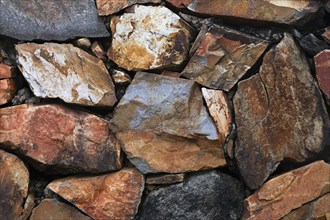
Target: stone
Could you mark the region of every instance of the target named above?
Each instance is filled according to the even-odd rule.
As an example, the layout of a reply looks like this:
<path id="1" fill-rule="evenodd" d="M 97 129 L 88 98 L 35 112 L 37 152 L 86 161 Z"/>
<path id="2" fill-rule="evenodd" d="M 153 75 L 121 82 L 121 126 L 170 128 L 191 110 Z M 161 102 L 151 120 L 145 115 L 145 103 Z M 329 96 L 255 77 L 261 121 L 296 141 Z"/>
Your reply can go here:
<path id="1" fill-rule="evenodd" d="M 322 36 L 327 43 L 330 44 L 330 26 L 326 28 L 325 29 L 325 30 L 323 34 L 322 35 Z"/>
<path id="2" fill-rule="evenodd" d="M 80 38 L 76 40 L 73 43 L 75 46 L 85 50 L 89 50 L 90 49 L 92 45 L 90 39 L 88 38 Z"/>
<path id="3" fill-rule="evenodd" d="M 27 168 L 24 164 L 19 158 L 12 154 L 6 152 L 2 150 L 0 150 L 0 186 L 0 219 L 20 219 L 21 215 L 23 211 L 23 205 L 28 193 L 29 177 L 29 172 Z"/>
<path id="4" fill-rule="evenodd" d="M 108 122 L 92 114 L 77 110 L 73 110 L 64 106 L 55 104 L 41 105 L 27 105 L 27 104 L 4 108 L 0 108 L 0 145 L 5 149 L 16 152 L 23 155 L 31 160 L 31 164 L 38 170 L 50 173 L 57 173 L 61 174 L 85 172 L 93 173 L 97 173 L 117 170 L 121 168 L 121 153 L 120 146 L 113 134 L 108 128 Z"/>
<path id="5" fill-rule="evenodd" d="M 218 140 L 209 140 L 201 138 L 191 139 L 193 138 L 185 138 L 164 133 L 162 134 L 156 134 L 150 131 L 131 132 L 127 131 L 121 133 L 117 133 L 116 136 L 120 142 L 122 147 L 131 163 L 141 172 L 145 174 L 150 173 L 160 173 L 164 172 L 169 173 L 174 173 L 195 171 L 213 168 L 222 167 L 226 165 L 226 162 L 223 150 Z"/>
<path id="6" fill-rule="evenodd" d="M 297 169 L 278 176 L 270 180 L 263 185 L 255 193 L 244 200 L 244 206 L 243 219 L 279 219 L 287 214 L 292 210 L 325 194 L 330 192 L 330 165 L 321 160 Z M 324 207 L 330 206 L 324 204 Z"/>
<path id="7" fill-rule="evenodd" d="M 107 60 L 106 55 L 106 53 L 102 45 L 102 44 L 97 41 L 94 41 L 91 47 L 91 49 L 95 55 L 95 56 L 104 61 Z"/>
<path id="8" fill-rule="evenodd" d="M 196 51 L 183 71 L 182 75 L 197 82 L 202 85 L 214 89 L 221 89 L 227 91 L 234 87 L 238 81 L 255 63 L 263 53 L 268 46 L 268 42 L 240 32 L 224 27 L 211 27 L 204 36 Z"/>
<path id="9" fill-rule="evenodd" d="M 130 76 L 126 73 L 124 71 L 116 70 L 112 70 L 113 75 L 112 76 L 115 84 L 121 84 L 119 85 L 126 84 L 130 84 L 132 80 Z"/>
<path id="10" fill-rule="evenodd" d="M 158 185 L 161 184 L 172 184 L 182 182 L 184 181 L 185 175 L 184 173 L 179 173 L 177 174 L 169 174 L 151 175 L 147 176 L 146 180 L 146 184 Z"/>
<path id="11" fill-rule="evenodd" d="M 18 91 L 14 97 L 11 101 L 11 104 L 14 105 L 18 105 L 26 103 L 31 103 L 38 104 L 40 103 L 40 99 L 34 96 L 30 90 L 30 89 L 26 87 L 19 90 Z"/>
<path id="12" fill-rule="evenodd" d="M 133 219 L 138 210 L 141 198 L 144 188 L 144 176 L 135 169 L 133 168 L 126 168 L 116 172 L 99 176 L 89 177 L 68 177 L 64 179 L 59 179 L 52 182 L 45 188 L 57 194 L 69 202 L 94 219 Z"/>
<path id="13" fill-rule="evenodd" d="M 116 103 L 115 90 L 112 80 L 103 62 L 97 58 L 80 49 L 69 44 L 43 43 L 45 44 L 28 43 L 26 44 L 19 44 L 15 46 L 18 53 L 18 61 L 20 64 L 19 68 L 28 82 L 32 91 L 37 97 L 48 98 L 59 98 L 68 103 L 71 103 L 90 106 L 111 106 Z"/>
<path id="14" fill-rule="evenodd" d="M 135 5 L 130 8 L 128 12 L 119 16 L 114 16 L 111 20 L 112 43 L 107 53 L 108 57 L 119 66 L 128 70 L 133 71 L 156 69 L 179 66 L 186 60 L 189 50 L 191 34 L 191 28 L 184 20 L 164 6 L 153 6 Z"/>
<path id="15" fill-rule="evenodd" d="M 42 220 L 46 219 L 71 220 L 91 220 L 91 218 L 81 213 L 80 211 L 73 207 L 57 200 L 55 199 L 43 199 L 39 205 L 34 209 L 30 218 L 30 220 Z"/>
<path id="16" fill-rule="evenodd" d="M 229 18 L 237 20 L 244 20 L 249 21 L 255 24 L 257 22 L 262 23 L 267 22 L 297 26 L 302 26 L 314 19 L 318 12 L 322 10 L 323 5 L 319 1 L 303 0 L 296 1 L 286 0 L 264 0 L 248 1 L 226 0 L 209 0 L 206 5 L 204 0 L 165 0 L 168 2 L 177 7 L 186 8 L 191 11 L 202 15 Z"/>
<path id="17" fill-rule="evenodd" d="M 29 193 L 25 200 L 24 205 L 24 209 L 21 215 L 21 218 L 19 219 L 25 220 L 29 219 L 30 216 L 32 212 L 34 207 L 35 207 L 35 196 L 31 193 Z M 29 189 L 31 186 L 30 184 L 30 186 Z"/>
<path id="18" fill-rule="evenodd" d="M 315 35 L 311 33 L 303 37 L 299 42 L 300 46 L 304 49 L 302 50 L 306 51 L 310 56 L 314 56 L 320 52 L 327 49 L 330 49 L 330 45 L 326 43 L 327 42 L 321 40 L 316 37 L 315 36 Z"/>
<path id="19" fill-rule="evenodd" d="M 328 100 L 330 100 L 330 49 L 326 50 L 325 50 L 317 54 L 314 58 L 316 73 L 317 80 L 320 88 L 325 95 Z"/>
<path id="20" fill-rule="evenodd" d="M 161 75 L 166 76 L 168 76 L 176 78 L 180 78 L 181 73 L 177 72 L 170 71 L 166 70 L 165 70 L 163 71 L 162 71 Z"/>
<path id="21" fill-rule="evenodd" d="M 278 166 L 282 160 L 287 159 L 291 161 L 302 162 L 313 159 L 324 150 L 330 141 L 329 132 L 329 119 L 325 109 L 321 93 L 311 74 L 309 66 L 305 56 L 296 45 L 291 35 L 285 33 L 283 40 L 275 46 L 264 56 L 262 65 L 259 73 L 239 83 L 237 92 L 234 97 L 235 120 L 237 127 L 237 136 L 235 154 L 240 172 L 248 186 L 252 189 L 258 188 Z"/>
<path id="22" fill-rule="evenodd" d="M 114 115 L 110 122 L 110 126 L 113 131 L 117 133 L 122 132 L 133 131 L 137 132 L 141 131 L 150 130 L 158 134 L 166 133 L 172 135 L 190 138 L 206 138 L 210 140 L 217 140 L 218 138 L 216 127 L 203 104 L 202 94 L 197 84 L 190 80 L 159 75 L 143 72 L 137 72 L 132 82 L 127 89 L 125 94 L 120 101 L 114 111 Z"/>
<path id="23" fill-rule="evenodd" d="M 96 0 L 96 5 L 98 10 L 98 14 L 101 16 L 105 16 L 113 14 L 118 12 L 126 8 L 135 4 L 157 3 L 159 3 L 161 2 L 161 0 Z"/>
<path id="24" fill-rule="evenodd" d="M 24 40 L 28 41 L 37 39 L 44 40 L 50 40 L 63 41 L 71 38 L 80 37 L 106 37 L 110 36 L 101 18 L 98 16 L 94 1 L 88 0 L 73 1 L 57 0 L 50 0 L 46 1 L 42 0 L 30 0 L 27 5 L 26 1 L 17 0 L 0 0 L 0 13 L 2 18 L 0 21 L 0 33 L 20 40 Z"/>
<path id="25" fill-rule="evenodd" d="M 208 172 L 197 173 L 190 176 L 182 183 L 172 185 L 154 190 L 147 195 L 146 199 L 141 208 L 140 220 L 153 219 L 234 219 L 239 219 L 242 211 L 242 202 L 244 198 L 244 189 L 242 184 L 237 180 L 225 174 L 215 171 L 206 171 Z"/>
<path id="26" fill-rule="evenodd" d="M 0 79 L 12 78 L 16 76 L 17 70 L 16 72 L 16 67 L 8 65 L 1 63 L 0 64 Z"/>
<path id="27" fill-rule="evenodd" d="M 10 102 L 10 101 L 14 96 L 17 90 L 17 88 L 16 83 L 14 79 L 1 79 L 0 82 L 0 105 L 6 104 Z"/>

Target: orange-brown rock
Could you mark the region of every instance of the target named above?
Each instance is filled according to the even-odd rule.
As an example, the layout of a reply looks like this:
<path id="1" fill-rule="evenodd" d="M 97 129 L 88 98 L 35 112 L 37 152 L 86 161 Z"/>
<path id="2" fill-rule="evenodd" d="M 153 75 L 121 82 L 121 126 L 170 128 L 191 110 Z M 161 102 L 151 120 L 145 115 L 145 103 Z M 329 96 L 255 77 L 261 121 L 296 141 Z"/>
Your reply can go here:
<path id="1" fill-rule="evenodd" d="M 330 165 L 321 160 L 295 170 L 286 173 L 276 177 L 268 181 L 252 195 L 245 199 L 244 206 L 243 219 L 252 219 L 256 220 L 271 219 L 279 219 L 285 216 L 292 210 L 298 208 L 304 204 L 313 200 L 325 194 L 330 192 Z M 319 204 L 321 209 L 326 207 L 329 205 L 323 204 Z M 328 199 L 324 197 L 322 201 L 326 201 Z M 318 212 L 315 209 L 315 214 Z"/>
<path id="2" fill-rule="evenodd" d="M 327 98 L 329 101 L 330 99 L 330 50 L 328 49 L 317 54 L 314 58 L 316 73 L 317 78 L 320 88 Z"/>
<path id="3" fill-rule="evenodd" d="M 94 219 L 133 219 L 138 210 L 138 208 L 144 188 L 144 176 L 135 169 L 131 168 L 126 168 L 116 172 L 100 176 L 90 177 L 68 177 L 64 179 L 55 180 L 48 185 L 47 188 L 71 203 Z"/>
<path id="4" fill-rule="evenodd" d="M 3 79 L 1 80 L 0 81 L 0 105 L 8 103 L 14 96 L 17 90 L 17 88 L 16 83 L 14 79 Z"/>
<path id="5" fill-rule="evenodd" d="M 4 220 L 20 219 L 21 215 L 23 211 L 23 207 L 25 199 L 28 193 L 29 177 L 29 171 L 21 160 L 16 156 L 6 152 L 0 149 L 0 218 Z"/>
<path id="6" fill-rule="evenodd" d="M 102 45 L 102 44 L 97 41 L 94 41 L 92 45 L 91 44 L 91 49 L 95 55 L 97 57 L 102 60 L 106 60 L 107 59 L 106 57 L 106 53 Z"/>
<path id="7" fill-rule="evenodd" d="M 96 5 L 98 10 L 98 14 L 101 16 L 104 16 L 113 14 L 118 12 L 127 7 L 131 6 L 135 4 L 155 3 L 159 3 L 162 1 L 160 0 L 96 0 Z"/>
<path id="8" fill-rule="evenodd" d="M 147 176 L 146 180 L 146 184 L 158 185 L 159 184 L 170 184 L 182 182 L 184 181 L 185 175 L 184 173 L 178 173 L 176 174 L 161 174 L 151 175 Z"/>
<path id="9" fill-rule="evenodd" d="M 158 135 L 149 131 L 143 131 L 141 132 L 133 132 L 117 133 L 116 135 L 120 142 L 122 147 L 132 164 L 141 172 L 145 174 L 148 173 L 158 173 L 162 172 L 173 173 L 195 171 L 219 167 L 227 165 L 225 160 L 223 150 L 219 141 L 213 141 L 201 138 L 195 139 L 185 138 L 173 135 L 163 134 Z"/>
<path id="10" fill-rule="evenodd" d="M 58 173 L 67 173 L 86 172 L 97 173 L 120 169 L 121 167 L 120 148 L 119 144 L 112 133 L 108 130 L 108 122 L 94 115 L 80 111 L 71 109 L 60 105 L 51 104 L 49 105 L 22 105 L 0 109 L 0 144 L 3 148 L 20 153 L 31 159 L 34 163 L 36 169 L 43 171 Z"/>
<path id="11" fill-rule="evenodd" d="M 11 78 L 16 76 L 16 67 L 7 65 L 2 63 L 0 63 L 0 79 L 2 79 Z"/>

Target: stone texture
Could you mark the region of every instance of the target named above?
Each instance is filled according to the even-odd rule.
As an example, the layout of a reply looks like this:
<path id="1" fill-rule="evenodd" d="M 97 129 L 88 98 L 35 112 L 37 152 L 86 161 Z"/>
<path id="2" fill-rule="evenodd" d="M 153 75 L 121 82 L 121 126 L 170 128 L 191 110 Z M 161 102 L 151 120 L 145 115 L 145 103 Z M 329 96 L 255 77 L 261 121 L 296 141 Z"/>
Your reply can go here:
<path id="1" fill-rule="evenodd" d="M 107 61 L 106 54 L 106 53 L 102 45 L 102 44 L 97 41 L 94 41 L 91 47 L 91 49 L 97 58 L 98 57 L 100 59 L 105 61 L 106 59 Z"/>
<path id="2" fill-rule="evenodd" d="M 0 149 L 0 212 L 0 219 L 6 220 L 19 219 L 23 210 L 24 201 L 27 196 L 28 192 L 29 178 L 29 171 L 21 160 L 14 155 L 8 153 Z"/>
<path id="3" fill-rule="evenodd" d="M 276 168 L 281 161 L 285 158 L 294 161 L 302 162 L 313 158 L 328 147 L 330 142 L 329 131 L 329 119 L 326 112 L 321 94 L 311 74 L 306 58 L 296 45 L 291 35 L 285 34 L 283 40 L 269 51 L 264 57 L 260 72 L 250 78 L 239 83 L 237 92 L 234 98 L 235 119 L 237 126 L 237 142 L 235 153 L 240 171 L 248 186 L 253 189 L 258 188 Z"/>
<path id="4" fill-rule="evenodd" d="M 326 43 L 327 42 L 321 40 L 316 37 L 315 36 L 314 34 L 310 33 L 301 39 L 299 42 L 300 45 L 303 49 L 305 51 L 311 56 L 314 56 L 320 52 L 327 49 L 330 49 L 330 45 Z"/>
<path id="5" fill-rule="evenodd" d="M 0 63 L 0 79 L 3 79 L 15 77 L 17 72 L 16 71 L 16 67 L 7 65 L 6 64 Z"/>
<path id="6" fill-rule="evenodd" d="M 146 180 L 146 184 L 151 184 L 155 185 L 162 184 L 170 184 L 182 182 L 184 181 L 185 174 L 184 173 L 181 173 L 177 174 L 169 174 L 151 175 L 147 176 Z"/>
<path id="7" fill-rule="evenodd" d="M 191 175 L 182 183 L 176 184 L 158 189 L 151 192 L 147 197 L 141 209 L 141 219 L 203 219 L 207 220 L 212 219 L 216 220 L 223 219 L 239 219 L 242 211 L 242 202 L 244 198 L 244 190 L 242 184 L 234 178 L 216 171 L 209 171 Z"/>
<path id="8" fill-rule="evenodd" d="M 98 10 L 98 14 L 101 16 L 104 16 L 113 14 L 118 12 L 126 8 L 135 4 L 155 3 L 159 3 L 162 1 L 160 0 L 96 0 L 96 5 Z"/>
<path id="9" fill-rule="evenodd" d="M 325 28 L 325 30 L 323 34 L 322 35 L 322 36 L 326 42 L 330 44 L 330 25 L 329 27 Z"/>
<path id="10" fill-rule="evenodd" d="M 112 70 L 113 75 L 112 76 L 115 83 L 116 84 L 121 85 L 130 84 L 132 80 L 130 76 L 126 73 L 124 71 L 116 70 Z"/>
<path id="11" fill-rule="evenodd" d="M 1 80 L 0 81 L 0 105 L 2 105 L 10 102 L 10 101 L 14 96 L 17 90 L 17 88 L 16 83 L 14 79 L 3 79 Z"/>
<path id="12" fill-rule="evenodd" d="M 209 0 L 206 5 L 204 0 L 165 0 L 168 2 L 177 7 L 185 8 L 196 13 L 209 16 L 223 17 L 249 20 L 254 23 L 259 21 L 264 22 L 268 22 L 298 26 L 302 26 L 312 20 L 322 8 L 322 4 L 318 1 L 306 0 L 293 1 L 289 0 L 262 0 L 248 1 L 226 0 Z"/>
<path id="13" fill-rule="evenodd" d="M 191 33 L 189 25 L 177 15 L 164 6 L 151 6 L 135 5 L 130 8 L 128 12 L 120 16 L 116 16 L 111 19 L 112 44 L 107 53 L 108 57 L 112 60 L 119 66 L 128 70 L 144 70 L 162 68 L 180 65 L 186 58 L 189 50 Z"/>
<path id="14" fill-rule="evenodd" d="M 40 204 L 34 209 L 30 218 L 30 220 L 43 220 L 47 219 L 62 220 L 91 220 L 91 218 L 83 214 L 78 210 L 71 206 L 61 202 L 55 199 L 43 199 Z"/>
<path id="15" fill-rule="evenodd" d="M 161 173 L 159 172 L 175 173 L 202 170 L 226 165 L 226 162 L 223 150 L 219 141 L 213 141 L 201 138 L 195 139 L 185 138 L 173 135 L 163 134 L 158 135 L 150 131 L 132 132 L 117 133 L 116 135 L 120 142 L 122 147 L 130 161 L 139 171 L 145 174 L 148 173 Z"/>
<path id="16" fill-rule="evenodd" d="M 315 56 L 314 58 L 316 73 L 317 78 L 318 82 L 320 88 L 327 98 L 329 101 L 330 99 L 330 50 L 324 50 Z"/>
<path id="17" fill-rule="evenodd" d="M 180 78 L 181 73 L 177 72 L 170 71 L 166 70 L 165 70 L 163 71 L 162 71 L 161 75 L 166 76 L 168 76 L 176 78 Z"/>
<path id="18" fill-rule="evenodd" d="M 244 206 L 243 219 L 278 219 L 284 216 L 294 209 L 299 207 L 305 203 L 315 199 L 325 194 L 330 192 L 330 165 L 321 160 L 295 170 L 283 174 L 272 179 L 267 182 L 251 196 L 245 199 Z M 328 205 L 324 204 L 320 204 L 322 210 L 322 206 L 327 207 Z M 318 212 L 315 209 L 315 214 Z"/>
<path id="19" fill-rule="evenodd" d="M 137 72 L 132 82 L 127 89 L 125 94 L 115 109 L 113 118 L 111 120 L 111 127 L 114 132 L 140 131 L 149 130 L 159 134 L 163 133 L 190 138 L 205 137 L 211 140 L 217 140 L 218 137 L 216 128 L 211 118 L 208 114 L 206 109 L 203 105 L 202 95 L 200 90 L 196 84 L 190 80 L 164 76 L 142 72 Z"/>
<path id="20" fill-rule="evenodd" d="M 237 82 L 253 65 L 263 53 L 268 46 L 268 42 L 262 40 L 246 34 L 224 27 L 211 27 L 204 36 L 196 51 L 185 68 L 182 73 L 187 78 L 193 79 L 200 84 L 213 89 L 221 89 L 227 91 L 229 91 Z"/>
<path id="21" fill-rule="evenodd" d="M 62 41 L 70 38 L 81 37 L 107 37 L 110 35 L 105 26 L 101 18 L 98 16 L 94 0 L 88 0 L 71 1 L 61 0 L 31 0 L 27 2 L 19 0 L 0 0 L 0 12 L 1 16 L 0 25 L 0 33 L 20 40 L 32 40 L 37 39 Z"/>
<path id="22" fill-rule="evenodd" d="M 120 151 L 120 147 L 113 134 L 109 131 L 107 122 L 95 115 L 76 110 L 75 111 L 60 105 L 51 104 L 38 106 L 30 105 L 22 105 L 0 109 L 0 143 L 3 148 L 20 153 L 31 159 L 34 163 L 36 169 L 43 171 L 58 173 L 66 173 L 87 172 L 96 173 L 120 169 L 121 168 Z"/>
<path id="23" fill-rule="evenodd" d="M 88 38 L 80 38 L 76 40 L 72 43 L 76 46 L 80 48 L 85 50 L 89 50 L 90 49 L 92 45 L 90 39 Z"/>
<path id="24" fill-rule="evenodd" d="M 20 69 L 28 82 L 32 91 L 36 96 L 46 98 L 59 98 L 66 102 L 91 106 L 111 106 L 115 104 L 116 100 L 113 82 L 103 62 L 79 48 L 75 47 L 70 44 L 65 44 L 47 43 L 43 44 L 28 43 L 15 45 L 19 55 L 18 60 L 20 64 Z"/>
<path id="25" fill-rule="evenodd" d="M 55 180 L 48 185 L 47 188 L 57 194 L 71 203 L 94 219 L 133 219 L 138 210 L 138 208 L 144 188 L 144 176 L 135 169 L 130 168 L 126 168 L 117 172 L 95 177 L 68 177 L 64 179 Z"/>
<path id="26" fill-rule="evenodd" d="M 26 87 L 19 90 L 18 91 L 14 97 L 11 101 L 11 104 L 14 105 L 26 104 L 31 103 L 38 104 L 40 103 L 40 99 L 34 96 L 32 92 L 31 92 L 29 88 Z"/>

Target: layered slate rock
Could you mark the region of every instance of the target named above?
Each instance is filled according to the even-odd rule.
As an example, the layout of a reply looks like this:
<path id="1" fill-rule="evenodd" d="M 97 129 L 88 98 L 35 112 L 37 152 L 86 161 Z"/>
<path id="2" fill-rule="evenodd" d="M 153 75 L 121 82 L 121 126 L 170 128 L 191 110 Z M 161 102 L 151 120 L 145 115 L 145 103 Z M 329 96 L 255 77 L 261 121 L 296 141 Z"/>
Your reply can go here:
<path id="1" fill-rule="evenodd" d="M 300 162 L 312 159 L 317 154 L 325 150 L 327 143 L 329 143 L 329 119 L 326 112 L 320 91 L 311 75 L 307 60 L 304 55 L 295 44 L 293 38 L 289 34 L 285 34 L 283 40 L 269 51 L 264 57 L 260 72 L 250 78 L 239 83 L 237 92 L 234 98 L 235 117 L 237 126 L 237 145 L 235 151 L 236 157 L 240 171 L 247 184 L 250 188 L 254 189 L 260 186 L 276 168 L 281 161 L 285 158 Z"/>
<path id="2" fill-rule="evenodd" d="M 46 1 L 42 0 L 32 0 L 28 2 L 19 0 L 0 0 L 0 13 L 2 18 L 0 21 L 0 34 L 23 40 L 32 40 L 37 39 L 62 41 L 70 38 L 81 37 L 107 37 L 110 35 L 100 17 L 98 17 L 96 6 L 94 1 L 90 0 L 69 1 L 61 0 L 50 0 Z"/>
<path id="3" fill-rule="evenodd" d="M 69 44 L 46 43 L 42 44 L 29 43 L 25 44 L 19 44 L 15 46 L 18 53 L 18 57 L 19 67 L 29 84 L 31 89 L 36 96 L 44 98 L 59 98 L 66 102 L 91 106 L 111 106 L 117 101 L 115 95 L 115 89 L 111 78 L 103 62 L 97 58 L 80 49 Z"/>
<path id="4" fill-rule="evenodd" d="M 237 82 L 253 65 L 263 53 L 268 46 L 268 42 L 262 40 L 246 34 L 224 27 L 211 27 L 204 36 L 196 51 L 185 68 L 182 73 L 184 76 L 194 80 L 200 84 L 213 89 L 221 89 L 227 91 L 229 91 Z"/>
<path id="5" fill-rule="evenodd" d="M 324 50 L 315 56 L 314 58 L 316 73 L 317 78 L 320 88 L 327 98 L 329 101 L 330 99 L 330 50 Z"/>
<path id="6" fill-rule="evenodd" d="M 330 165 L 321 160 L 308 165 L 281 175 L 272 179 L 267 182 L 258 190 L 244 201 L 244 210 L 243 219 L 279 219 L 287 214 L 292 210 L 325 194 L 330 192 Z"/>
<path id="7" fill-rule="evenodd" d="M 158 189 L 151 192 L 147 197 L 141 209 L 141 219 L 207 219 L 239 219 L 242 211 L 242 202 L 244 198 L 244 190 L 242 184 L 237 180 L 225 174 L 215 171 L 208 171 L 189 176 L 183 183 L 176 184 Z M 206 204 L 212 204 L 211 206 L 207 206 Z"/>
<path id="8" fill-rule="evenodd" d="M 104 16 L 113 14 L 118 12 L 126 8 L 135 4 L 155 3 L 159 3 L 162 1 L 160 0 L 96 0 L 96 5 L 98 10 L 98 14 L 101 16 Z"/>
<path id="9" fill-rule="evenodd" d="M 14 96 L 17 90 L 17 88 L 16 83 L 14 79 L 4 79 L 0 80 L 0 105 L 6 104 L 6 103 L 10 102 L 10 101 Z"/>
<path id="10" fill-rule="evenodd" d="M 268 22 L 298 26 L 302 26 L 311 21 L 322 8 L 322 4 L 320 2 L 307 0 L 294 1 L 288 0 L 263 0 L 247 1 L 225 0 L 209 0 L 206 5 L 204 0 L 165 0 L 168 2 L 177 7 L 185 8 L 196 13 L 209 16 L 233 18 L 248 20 L 255 23 L 259 21 L 264 22 Z"/>
<path id="11" fill-rule="evenodd" d="M 47 189 L 57 194 L 71 203 L 94 219 L 133 219 L 138 210 L 138 208 L 144 188 L 144 176 L 135 169 L 131 168 L 126 168 L 117 172 L 95 177 L 68 177 L 64 179 L 55 180 L 48 185 Z"/>
<path id="12" fill-rule="evenodd" d="M 25 199 L 28 193 L 29 177 L 29 171 L 21 160 L 16 156 L 6 152 L 2 150 L 0 150 L 0 205 L 0 215 L 1 219 L 7 220 L 14 219 L 19 219 L 23 211 L 23 207 Z"/>
<path id="13" fill-rule="evenodd" d="M 68 173 L 87 172 L 96 173 L 120 169 L 121 168 L 120 147 L 113 134 L 108 130 L 108 122 L 92 114 L 76 110 L 72 110 L 66 107 L 59 105 L 51 104 L 38 106 L 32 105 L 22 105 L 0 109 L 0 144 L 3 148 L 18 152 L 29 158 L 34 162 L 35 168 L 42 171 L 46 169 L 48 173 Z"/>
<path id="14" fill-rule="evenodd" d="M 134 5 L 124 14 L 120 16 L 116 16 L 111 19 L 112 44 L 107 53 L 108 57 L 112 60 L 119 66 L 128 70 L 144 70 L 169 67 L 170 66 L 178 66 L 186 59 L 190 44 L 190 28 L 188 24 L 177 15 L 164 6 L 152 6 Z"/>

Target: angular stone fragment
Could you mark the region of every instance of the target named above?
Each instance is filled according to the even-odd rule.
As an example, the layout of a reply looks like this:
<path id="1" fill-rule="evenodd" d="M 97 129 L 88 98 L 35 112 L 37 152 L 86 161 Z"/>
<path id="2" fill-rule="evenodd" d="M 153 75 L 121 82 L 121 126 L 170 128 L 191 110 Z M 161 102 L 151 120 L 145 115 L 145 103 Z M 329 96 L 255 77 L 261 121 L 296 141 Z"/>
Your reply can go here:
<path id="1" fill-rule="evenodd" d="M 98 14 L 101 16 L 104 16 L 113 14 L 118 12 L 127 7 L 131 6 L 135 4 L 155 3 L 159 3 L 162 1 L 160 0 L 96 0 L 96 5 L 98 10 Z"/>
<path id="2" fill-rule="evenodd" d="M 2 150 L 0 150 L 0 218 L 6 220 L 19 219 L 23 210 L 24 201 L 27 196 L 28 192 L 29 178 L 29 171 L 21 160 L 17 157 Z"/>
<path id="3" fill-rule="evenodd" d="M 259 58 L 268 46 L 268 42 L 262 40 L 246 34 L 224 27 L 211 27 L 205 35 L 198 48 L 183 71 L 182 74 L 187 77 L 194 80 L 198 83 L 213 89 L 221 89 L 227 91 L 229 91 L 237 82 L 253 65 Z"/>
<path id="4" fill-rule="evenodd" d="M 168 70 L 164 70 L 161 74 L 161 75 L 166 76 L 168 76 L 176 78 L 180 78 L 181 73 L 177 72 L 169 71 Z"/>
<path id="5" fill-rule="evenodd" d="M 320 88 L 327 98 L 329 101 L 330 99 L 330 50 L 324 50 L 315 56 L 314 58 L 316 73 L 317 78 Z"/>
<path id="6" fill-rule="evenodd" d="M 242 211 L 242 202 L 244 198 L 244 192 L 243 185 L 235 179 L 229 176 L 216 171 L 207 171 L 189 176 L 184 182 L 155 190 L 148 195 L 141 209 L 141 220 L 151 219 L 239 219 Z"/>
<path id="7" fill-rule="evenodd" d="M 287 214 L 292 210 L 301 206 L 302 205 L 323 195 L 330 192 L 330 165 L 322 161 L 318 161 L 303 167 L 278 176 L 268 181 L 258 190 L 244 201 L 244 208 L 243 219 L 279 219 Z M 328 205 L 324 205 L 325 208 Z"/>
<path id="8" fill-rule="evenodd" d="M 186 58 L 189 50 L 191 33 L 189 25 L 177 15 L 164 6 L 151 6 L 135 5 L 130 8 L 130 11 L 120 16 L 116 16 L 111 19 L 112 43 L 107 53 L 108 57 L 112 60 L 119 66 L 128 70 L 144 70 L 162 68 L 180 65 Z"/>
<path id="9" fill-rule="evenodd" d="M 327 49 L 330 49 L 330 45 L 323 41 L 317 38 L 314 34 L 310 33 L 304 37 L 299 41 L 300 46 L 302 47 L 304 51 L 306 51 L 309 55 L 314 56 L 320 52 Z"/>
<path id="10" fill-rule="evenodd" d="M 176 183 L 183 182 L 185 175 L 184 173 L 181 173 L 177 174 L 169 174 L 153 175 L 149 175 L 146 179 L 146 184 L 152 184 L 156 185 L 161 184 L 171 184 Z"/>
<path id="11" fill-rule="evenodd" d="M 184 79 L 164 76 L 142 72 L 138 72 L 135 76 L 132 82 L 127 89 L 125 95 L 120 101 L 115 110 L 114 115 L 111 121 L 111 127 L 114 132 L 140 131 L 149 130 L 159 134 L 163 133 L 190 138 L 206 137 L 211 140 L 218 140 L 216 128 L 211 118 L 208 114 L 206 109 L 203 105 L 202 95 L 198 87 L 193 81 Z"/>
<path id="12" fill-rule="evenodd" d="M 16 76 L 16 67 L 7 65 L 2 63 L 0 63 L 0 79 L 2 79 L 11 78 Z"/>
<path id="13" fill-rule="evenodd" d="M 29 105 L 22 105 L 5 108 L 0 108 L 0 143 L 3 148 L 18 152 L 33 160 L 35 168 L 42 171 L 47 170 L 48 173 L 69 173 L 86 172 L 97 173 L 120 169 L 121 168 L 120 147 L 114 136 L 108 129 L 108 123 L 104 120 L 94 115 L 80 111 L 75 111 L 63 106 L 52 104 L 39 106 Z"/>
<path id="14" fill-rule="evenodd" d="M 2 105 L 10 102 L 10 101 L 14 96 L 17 90 L 17 88 L 16 83 L 14 79 L 3 79 L 1 80 L 0 81 L 0 105 Z"/>
<path id="15" fill-rule="evenodd" d="M 76 46 L 82 49 L 86 50 L 90 49 L 92 45 L 90 40 L 88 39 L 90 38 L 80 38 L 76 40 L 72 43 Z"/>
<path id="16" fill-rule="evenodd" d="M 91 220 L 91 218 L 83 214 L 78 210 L 71 206 L 61 202 L 55 199 L 43 199 L 40 204 L 34 209 L 30 218 L 30 220 L 43 220 L 47 219 L 62 220 Z"/>
<path id="17" fill-rule="evenodd" d="M 106 53 L 102 45 L 102 44 L 97 41 L 94 41 L 91 47 L 91 49 L 95 55 L 97 57 L 102 60 L 106 60 L 107 59 L 106 57 Z"/>
<path id="18" fill-rule="evenodd" d="M 91 106 L 112 106 L 116 101 L 114 85 L 104 64 L 102 61 L 82 50 L 69 44 L 65 44 L 47 43 L 43 44 L 28 43 L 15 45 L 19 55 L 18 60 L 20 64 L 19 67 L 29 84 L 31 89 L 36 96 L 46 98 L 59 98 L 66 102 Z"/>
<path id="19" fill-rule="evenodd" d="M 132 79 L 131 78 L 128 74 L 123 71 L 117 70 L 112 70 L 113 74 L 112 76 L 115 83 L 116 84 L 127 84 L 131 83 Z"/>
<path id="20" fill-rule="evenodd" d="M 326 27 L 328 28 L 325 28 L 325 31 L 322 35 L 322 36 L 327 42 L 328 43 L 330 44 L 330 27 Z"/>
<path id="21" fill-rule="evenodd" d="M 138 210 L 138 208 L 144 188 L 144 176 L 135 169 L 130 168 L 126 168 L 117 172 L 95 177 L 68 177 L 64 179 L 55 180 L 48 185 L 47 188 L 57 194 L 71 203 L 94 219 L 133 219 Z"/>
<path id="22" fill-rule="evenodd" d="M 250 78 L 239 83 L 237 92 L 234 98 L 235 117 L 237 126 L 237 145 L 235 151 L 236 157 L 240 171 L 248 186 L 253 189 L 258 188 L 276 168 L 281 161 L 285 158 L 300 162 L 312 159 L 319 153 L 323 151 L 330 141 L 329 132 L 329 119 L 326 112 L 320 91 L 311 74 L 306 58 L 296 45 L 291 35 L 285 34 L 283 40 L 269 51 L 264 57 L 260 72 Z"/>
<path id="23" fill-rule="evenodd" d="M 27 1 L 17 0 L 0 0 L 0 13 L 1 17 L 0 22 L 0 34 L 23 40 L 32 40 L 37 39 L 62 41 L 70 38 L 81 37 L 107 37 L 110 35 L 105 26 L 101 18 L 98 16 L 94 0 L 88 0 L 71 1 L 61 0 L 31 0 Z"/>

